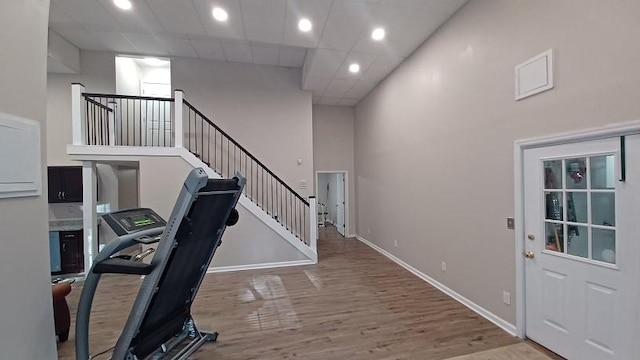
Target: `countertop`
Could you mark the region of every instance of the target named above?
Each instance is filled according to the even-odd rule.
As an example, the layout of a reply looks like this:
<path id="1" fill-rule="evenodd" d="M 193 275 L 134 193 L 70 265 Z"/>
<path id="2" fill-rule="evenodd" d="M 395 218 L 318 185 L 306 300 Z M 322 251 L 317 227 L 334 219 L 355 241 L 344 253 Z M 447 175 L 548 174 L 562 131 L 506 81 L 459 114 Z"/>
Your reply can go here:
<path id="1" fill-rule="evenodd" d="M 49 231 L 66 231 L 79 230 L 83 228 L 83 219 L 65 219 L 63 220 L 55 220 L 49 221 Z"/>

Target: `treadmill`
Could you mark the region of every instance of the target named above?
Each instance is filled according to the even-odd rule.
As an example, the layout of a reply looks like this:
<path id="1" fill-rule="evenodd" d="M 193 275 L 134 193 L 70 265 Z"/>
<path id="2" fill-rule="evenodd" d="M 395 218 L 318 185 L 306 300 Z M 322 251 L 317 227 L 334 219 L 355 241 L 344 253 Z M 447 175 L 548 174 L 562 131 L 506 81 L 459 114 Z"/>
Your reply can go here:
<path id="1" fill-rule="evenodd" d="M 104 219 L 119 237 L 107 244 L 97 256 L 85 280 L 78 306 L 75 334 L 77 360 L 89 360 L 89 320 L 93 298 L 102 273 L 145 276 L 123 330 L 113 350 L 112 360 L 164 359 L 186 359 L 207 341 L 216 341 L 218 333 L 199 332 L 191 315 L 191 306 L 217 247 L 221 244 L 221 239 L 226 227 L 234 225 L 238 219 L 238 213 L 235 208 L 247 180 L 238 172 L 232 179 L 209 179 L 203 168 L 198 168 L 191 171 L 186 179 L 170 216 L 166 222 L 152 210 L 144 208 L 119 211 L 103 215 Z M 158 243 L 153 259 L 147 264 L 140 261 L 140 256 L 119 256 L 119 252 L 133 245 Z M 189 340 L 186 346 L 179 346 Z"/>

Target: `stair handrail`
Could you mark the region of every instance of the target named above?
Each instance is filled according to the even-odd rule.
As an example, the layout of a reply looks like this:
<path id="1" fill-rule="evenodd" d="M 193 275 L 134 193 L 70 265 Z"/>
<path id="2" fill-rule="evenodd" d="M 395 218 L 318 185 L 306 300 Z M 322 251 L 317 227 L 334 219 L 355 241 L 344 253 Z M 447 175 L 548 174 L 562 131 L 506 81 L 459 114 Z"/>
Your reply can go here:
<path id="1" fill-rule="evenodd" d="M 247 155 L 260 166 L 265 169 L 265 171 L 292 193 L 307 206 L 309 206 L 309 202 L 302 197 L 279 177 L 275 174 L 259 160 L 257 158 L 219 127 L 213 123 L 210 119 L 185 99 L 184 98 L 183 102 L 188 108 L 198 115 L 204 120 L 211 126 L 213 127 Z"/>

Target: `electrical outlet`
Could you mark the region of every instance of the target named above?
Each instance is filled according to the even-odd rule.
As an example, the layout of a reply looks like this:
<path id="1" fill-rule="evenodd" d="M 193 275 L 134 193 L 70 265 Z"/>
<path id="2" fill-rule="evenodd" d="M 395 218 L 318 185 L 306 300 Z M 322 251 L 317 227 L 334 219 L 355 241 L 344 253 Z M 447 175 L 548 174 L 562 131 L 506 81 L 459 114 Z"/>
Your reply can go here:
<path id="1" fill-rule="evenodd" d="M 398 247 L 398 241 L 396 240 L 394 240 L 394 247 Z"/>
<path id="2" fill-rule="evenodd" d="M 503 291 L 503 302 L 507 305 L 511 305 L 510 293 L 505 291 Z"/>
<path id="3" fill-rule="evenodd" d="M 371 229 L 369 228 L 367 228 L 367 232 L 370 236 L 371 232 Z"/>
<path id="4" fill-rule="evenodd" d="M 507 229 L 514 229 L 515 227 L 515 221 L 513 217 L 508 217 L 507 220 Z"/>
<path id="5" fill-rule="evenodd" d="M 441 264 L 441 268 L 443 272 L 446 272 L 447 268 L 446 266 L 446 262 L 442 261 Z"/>

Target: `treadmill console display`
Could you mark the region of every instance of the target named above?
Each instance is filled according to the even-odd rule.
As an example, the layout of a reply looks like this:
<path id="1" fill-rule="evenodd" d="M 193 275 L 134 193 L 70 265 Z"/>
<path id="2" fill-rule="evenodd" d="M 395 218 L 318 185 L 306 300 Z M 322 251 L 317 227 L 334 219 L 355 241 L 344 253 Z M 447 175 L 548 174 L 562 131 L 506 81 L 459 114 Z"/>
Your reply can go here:
<path id="1" fill-rule="evenodd" d="M 157 214 L 153 210 L 146 208 L 138 208 L 113 212 L 103 215 L 103 217 L 108 224 L 118 236 L 120 236 L 158 227 L 162 227 L 166 225 L 166 222 Z"/>

